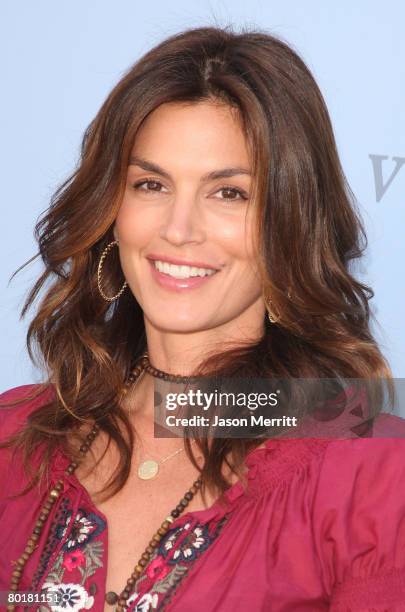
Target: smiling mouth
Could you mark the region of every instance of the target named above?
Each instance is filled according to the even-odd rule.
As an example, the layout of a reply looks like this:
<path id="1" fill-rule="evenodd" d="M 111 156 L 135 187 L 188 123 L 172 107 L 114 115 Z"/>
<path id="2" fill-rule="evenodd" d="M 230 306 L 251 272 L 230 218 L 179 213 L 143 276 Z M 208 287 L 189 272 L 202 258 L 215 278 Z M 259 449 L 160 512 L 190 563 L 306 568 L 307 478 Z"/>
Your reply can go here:
<path id="1" fill-rule="evenodd" d="M 169 263 L 164 261 L 154 260 L 152 264 L 159 272 L 176 279 L 186 279 L 196 277 L 207 277 L 217 273 L 218 270 L 211 269 L 185 265 L 178 265 Z"/>

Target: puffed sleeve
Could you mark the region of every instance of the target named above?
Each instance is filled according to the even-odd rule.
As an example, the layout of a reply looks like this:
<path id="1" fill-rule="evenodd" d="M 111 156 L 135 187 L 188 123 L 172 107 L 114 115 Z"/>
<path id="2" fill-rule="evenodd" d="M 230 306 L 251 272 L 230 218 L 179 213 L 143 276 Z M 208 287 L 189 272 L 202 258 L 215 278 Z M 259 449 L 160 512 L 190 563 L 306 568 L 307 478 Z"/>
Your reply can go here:
<path id="1" fill-rule="evenodd" d="M 360 439 L 337 440 L 331 441 L 325 453 L 314 501 L 313 516 L 315 544 L 320 561 L 322 578 L 330 598 L 330 611 L 335 612 L 405 612 L 405 441 L 404 437 L 390 438 L 377 437 Z"/>

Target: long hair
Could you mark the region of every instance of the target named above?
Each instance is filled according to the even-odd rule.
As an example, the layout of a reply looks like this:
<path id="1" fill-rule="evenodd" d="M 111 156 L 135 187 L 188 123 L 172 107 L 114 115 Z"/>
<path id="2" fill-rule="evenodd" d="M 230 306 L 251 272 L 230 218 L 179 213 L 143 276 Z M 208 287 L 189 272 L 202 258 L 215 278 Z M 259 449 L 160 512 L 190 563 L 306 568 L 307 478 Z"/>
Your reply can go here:
<path id="1" fill-rule="evenodd" d="M 238 109 L 252 156 L 257 247 L 264 294 L 271 296 L 272 307 L 280 317 L 276 324 L 266 324 L 263 337 L 253 345 L 229 348 L 204 360 L 195 373 L 220 372 L 223 376 L 294 377 L 344 377 L 392 380 L 390 369 L 371 333 L 369 301 L 374 295 L 372 289 L 355 278 L 350 266 L 364 251 L 368 242 L 354 198 L 343 173 L 327 108 L 312 74 L 297 53 L 283 41 L 265 32 L 245 30 L 237 33 L 228 28 L 207 27 L 187 30 L 163 41 L 137 61 L 113 89 L 83 136 L 80 162 L 71 177 L 57 190 L 46 213 L 37 223 L 35 233 L 45 270 L 30 291 L 22 311 L 23 317 L 41 292 L 42 298 L 28 329 L 27 342 L 30 358 L 40 363 L 54 392 L 50 400 L 31 414 L 27 425 L 11 442 L 23 451 L 27 467 L 32 450 L 44 444 L 43 465 L 32 477 L 31 486 L 45 473 L 53 450 L 60 445 L 73 458 L 77 457 L 69 441 L 82 424 L 94 419 L 119 449 L 120 465 L 102 492 L 110 497 L 122 488 L 129 475 L 135 435 L 118 398 L 134 362 L 146 348 L 143 314 L 133 294 L 128 290 L 113 304 L 106 303 L 97 290 L 97 265 L 103 249 L 113 239 L 112 228 L 122 199 L 130 153 L 137 133 L 145 118 L 162 103 L 219 100 Z M 201 474 L 208 485 L 222 492 L 230 485 L 220 472 L 230 450 L 234 458 L 232 468 L 239 475 L 246 452 L 259 444 L 258 440 L 234 439 L 214 439 L 210 445 L 207 440 L 198 443 L 205 459 Z M 104 290 L 112 295 L 124 281 L 117 254 L 110 255 L 105 262 L 103 273 Z M 187 453 L 197 468 L 188 442 Z"/>

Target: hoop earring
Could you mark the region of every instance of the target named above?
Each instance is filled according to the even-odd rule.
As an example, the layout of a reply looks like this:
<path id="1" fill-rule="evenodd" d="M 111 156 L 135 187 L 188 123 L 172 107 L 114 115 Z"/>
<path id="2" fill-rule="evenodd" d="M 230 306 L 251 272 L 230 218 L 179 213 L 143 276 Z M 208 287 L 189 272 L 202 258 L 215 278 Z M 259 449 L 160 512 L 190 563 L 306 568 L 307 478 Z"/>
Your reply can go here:
<path id="1" fill-rule="evenodd" d="M 272 303 L 270 299 L 264 297 L 264 303 L 267 311 L 267 315 L 270 322 L 270 323 L 274 324 L 281 320 L 281 316 L 275 317 L 271 309 L 270 303 L 271 304 Z M 287 295 L 288 299 L 291 299 L 291 294 L 290 290 L 288 290 Z"/>
<path id="2" fill-rule="evenodd" d="M 278 322 L 279 321 L 281 317 L 280 316 L 276 317 L 274 315 L 270 307 L 271 301 L 272 300 L 267 300 L 265 299 L 264 301 L 267 312 L 268 320 L 269 318 L 270 323 L 274 324 Z"/>
<path id="3" fill-rule="evenodd" d="M 118 241 L 114 240 L 106 246 L 101 255 L 98 266 L 97 277 L 98 289 L 100 294 L 105 301 L 111 302 L 119 298 L 127 286 L 126 280 L 123 285 L 116 295 L 110 297 L 105 294 L 102 287 L 102 282 L 101 277 L 103 264 L 106 257 L 114 245 L 118 245 Z"/>

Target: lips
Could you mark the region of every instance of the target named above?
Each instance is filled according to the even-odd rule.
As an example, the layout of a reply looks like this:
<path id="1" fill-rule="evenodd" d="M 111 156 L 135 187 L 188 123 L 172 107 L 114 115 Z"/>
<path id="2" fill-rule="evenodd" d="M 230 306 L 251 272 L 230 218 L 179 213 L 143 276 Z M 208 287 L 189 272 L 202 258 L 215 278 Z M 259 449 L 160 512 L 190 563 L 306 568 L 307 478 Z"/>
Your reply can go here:
<path id="1" fill-rule="evenodd" d="M 218 272 L 217 270 L 208 275 L 202 276 L 197 275 L 195 276 L 190 276 L 182 278 L 177 278 L 158 270 L 155 266 L 154 260 L 149 259 L 150 269 L 154 280 L 160 287 L 169 291 L 182 292 L 198 288 L 205 284 L 210 282 L 213 278 L 217 276 Z M 183 263 L 179 265 L 187 265 Z"/>
<path id="2" fill-rule="evenodd" d="M 165 255 L 153 254 L 149 254 L 146 258 L 152 261 L 156 261 L 156 260 L 172 264 L 181 266 L 182 265 L 199 268 L 210 269 L 217 271 L 220 268 L 208 263 L 201 261 L 189 260 L 177 258 Z"/>

